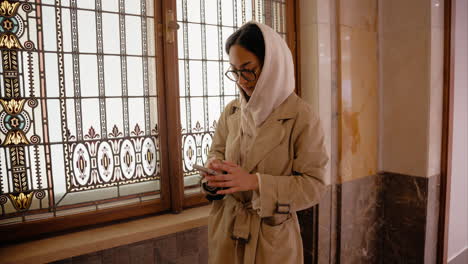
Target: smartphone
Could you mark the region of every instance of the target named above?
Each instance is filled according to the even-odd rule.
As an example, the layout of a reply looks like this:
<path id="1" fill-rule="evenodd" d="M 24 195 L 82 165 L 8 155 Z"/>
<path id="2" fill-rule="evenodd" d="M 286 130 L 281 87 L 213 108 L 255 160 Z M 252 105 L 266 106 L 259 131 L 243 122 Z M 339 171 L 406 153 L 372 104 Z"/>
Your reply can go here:
<path id="1" fill-rule="evenodd" d="M 201 166 L 200 166 L 196 164 L 194 164 L 193 167 L 194 168 L 200 171 L 200 172 L 204 172 L 211 175 L 216 175 L 219 174 L 215 171 L 211 169 Z"/>

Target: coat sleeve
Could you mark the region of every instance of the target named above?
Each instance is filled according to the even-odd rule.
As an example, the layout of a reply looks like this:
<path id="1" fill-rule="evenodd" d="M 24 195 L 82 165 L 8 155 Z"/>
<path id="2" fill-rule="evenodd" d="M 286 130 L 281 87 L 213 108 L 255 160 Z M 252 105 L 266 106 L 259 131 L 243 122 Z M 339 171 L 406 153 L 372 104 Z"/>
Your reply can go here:
<path id="1" fill-rule="evenodd" d="M 232 110 L 232 102 L 226 106 L 224 111 L 222 112 L 217 125 L 210 150 L 208 156 L 208 161 L 216 159 L 224 160 L 225 158 L 226 142 L 228 133 L 227 120 L 227 116 Z"/>
<path id="2" fill-rule="evenodd" d="M 318 117 L 310 115 L 310 111 L 306 115 L 305 120 L 298 120 L 298 127 L 294 128 L 292 135 L 294 147 L 294 155 L 292 167 L 293 175 L 271 175 L 259 173 L 259 190 L 254 193 L 252 203 L 261 217 L 270 217 L 278 213 L 287 213 L 302 210 L 311 207 L 319 202 L 326 186 L 325 173 L 325 168 L 329 159 L 325 148 L 323 131 Z"/>
<path id="3" fill-rule="evenodd" d="M 205 165 L 206 166 L 214 160 L 218 159 L 223 161 L 225 158 L 226 141 L 228 133 L 227 120 L 227 113 L 230 113 L 232 110 L 232 102 L 226 106 L 224 111 L 221 114 L 216 127 L 215 132 L 208 156 Z M 213 191 L 209 192 L 205 189 L 207 181 L 202 177 L 200 180 L 201 193 L 207 194 L 207 200 L 217 200 L 213 197 L 218 196 L 213 194 Z M 223 195 L 219 197 L 223 197 Z"/>

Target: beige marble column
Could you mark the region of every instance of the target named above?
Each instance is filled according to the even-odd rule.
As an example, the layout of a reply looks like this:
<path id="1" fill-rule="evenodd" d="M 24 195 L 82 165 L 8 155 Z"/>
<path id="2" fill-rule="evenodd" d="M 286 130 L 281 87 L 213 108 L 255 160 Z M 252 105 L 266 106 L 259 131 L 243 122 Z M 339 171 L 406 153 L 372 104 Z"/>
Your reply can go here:
<path id="1" fill-rule="evenodd" d="M 378 114 L 379 110 L 378 67 L 377 0 L 339 0 L 338 5 L 339 22 L 338 29 L 339 66 L 338 105 L 339 122 L 338 133 L 338 152 L 340 164 L 338 175 L 340 183 L 376 174 L 378 162 Z"/>

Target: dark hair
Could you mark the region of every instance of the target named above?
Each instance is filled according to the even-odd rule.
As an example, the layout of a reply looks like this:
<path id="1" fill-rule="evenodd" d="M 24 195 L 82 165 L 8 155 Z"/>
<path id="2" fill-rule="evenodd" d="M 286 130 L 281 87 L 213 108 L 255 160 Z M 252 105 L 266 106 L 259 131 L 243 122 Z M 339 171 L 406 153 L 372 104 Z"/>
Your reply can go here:
<path id="1" fill-rule="evenodd" d="M 265 45 L 263 35 L 259 27 L 255 24 L 251 23 L 247 23 L 241 27 L 231 35 L 230 35 L 226 41 L 225 48 L 227 55 L 230 49 L 233 45 L 239 45 L 256 55 L 262 65 L 263 65 L 265 56 Z"/>

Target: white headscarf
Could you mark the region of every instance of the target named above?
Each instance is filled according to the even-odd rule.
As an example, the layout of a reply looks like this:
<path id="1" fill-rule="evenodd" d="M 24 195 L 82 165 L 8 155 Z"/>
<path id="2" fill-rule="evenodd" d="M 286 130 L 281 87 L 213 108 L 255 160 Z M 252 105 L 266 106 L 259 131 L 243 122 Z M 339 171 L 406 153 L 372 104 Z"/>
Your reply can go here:
<path id="1" fill-rule="evenodd" d="M 251 21 L 250 23 L 256 24 L 262 32 L 265 44 L 265 57 L 261 73 L 254 90 L 249 100 L 247 101 L 243 92 L 241 92 L 241 109 L 244 117 L 241 123 L 251 119 L 256 127 L 259 127 L 277 107 L 283 103 L 294 91 L 295 86 L 294 67 L 292 56 L 290 50 L 282 37 L 268 26 L 257 22 Z"/>

